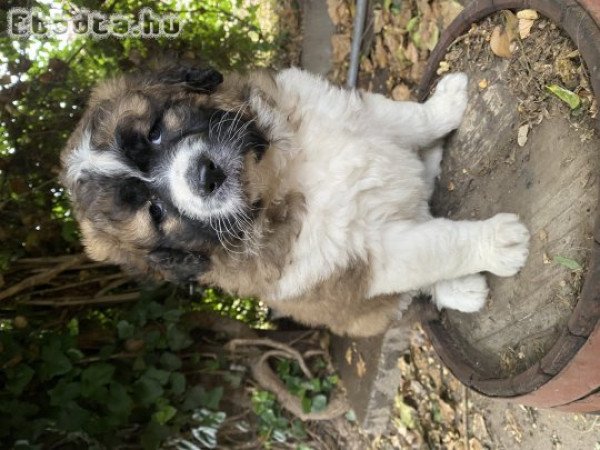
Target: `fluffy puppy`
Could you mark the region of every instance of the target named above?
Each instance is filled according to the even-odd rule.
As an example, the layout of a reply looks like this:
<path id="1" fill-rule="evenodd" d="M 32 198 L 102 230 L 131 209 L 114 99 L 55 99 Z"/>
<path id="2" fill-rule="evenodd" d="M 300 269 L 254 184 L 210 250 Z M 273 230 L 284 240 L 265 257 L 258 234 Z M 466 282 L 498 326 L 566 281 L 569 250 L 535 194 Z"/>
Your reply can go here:
<path id="1" fill-rule="evenodd" d="M 131 270 L 177 281 L 197 280 L 243 296 L 257 296 L 280 313 L 312 326 L 326 326 L 339 335 L 368 336 L 380 333 L 409 303 L 411 294 L 419 290 L 431 293 L 438 306 L 477 312 L 487 299 L 487 285 L 482 270 L 501 276 L 513 276 L 527 260 L 529 233 L 514 214 L 501 214 L 484 221 L 453 221 L 431 217 L 428 204 L 441 158 L 440 139 L 459 126 L 467 104 L 467 76 L 452 73 L 441 80 L 434 95 L 424 104 L 391 101 L 380 95 L 334 87 L 324 80 L 295 68 L 274 74 L 264 71 L 225 77 L 211 69 L 172 67 L 154 73 L 122 76 L 102 83 L 93 91 L 87 110 L 62 153 L 63 183 L 69 189 L 87 253 L 94 259 L 113 262 Z"/>

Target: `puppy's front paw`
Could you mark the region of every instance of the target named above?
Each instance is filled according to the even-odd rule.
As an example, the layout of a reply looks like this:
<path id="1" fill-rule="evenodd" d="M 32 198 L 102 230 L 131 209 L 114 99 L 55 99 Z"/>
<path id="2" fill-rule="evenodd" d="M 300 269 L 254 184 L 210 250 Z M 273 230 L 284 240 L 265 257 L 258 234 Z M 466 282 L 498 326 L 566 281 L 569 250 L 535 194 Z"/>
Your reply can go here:
<path id="1" fill-rule="evenodd" d="M 488 293 L 488 289 L 486 280 L 484 276 L 480 274 L 474 274 L 455 279 L 440 281 L 435 284 L 433 288 L 433 300 L 440 309 L 445 307 L 467 313 L 479 311 L 484 305 L 487 299 Z"/>
<path id="2" fill-rule="evenodd" d="M 522 224 L 516 214 L 501 213 L 486 221 L 487 231 L 487 253 L 484 257 L 487 264 L 487 270 L 496 275 L 504 277 L 515 275 L 525 264 L 528 254 L 530 234 L 526 227 Z"/>
<path id="3" fill-rule="evenodd" d="M 468 76 L 464 73 L 454 73 L 445 76 L 439 81 L 434 94 L 428 104 L 431 109 L 431 112 L 437 123 L 449 131 L 456 129 L 460 125 L 466 109 L 468 101 L 468 94 L 467 90 L 468 80 Z"/>

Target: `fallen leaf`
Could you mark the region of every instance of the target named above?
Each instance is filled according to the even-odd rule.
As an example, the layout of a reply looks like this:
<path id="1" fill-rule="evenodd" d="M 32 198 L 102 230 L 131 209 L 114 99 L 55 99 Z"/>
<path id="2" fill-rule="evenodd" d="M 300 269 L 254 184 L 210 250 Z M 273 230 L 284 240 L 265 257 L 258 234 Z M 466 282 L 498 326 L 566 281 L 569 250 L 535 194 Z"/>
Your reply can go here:
<path id="1" fill-rule="evenodd" d="M 344 0 L 328 0 L 327 3 L 328 9 L 328 13 L 330 17 L 332 22 L 335 26 L 346 23 L 350 21 L 350 11 L 347 4 Z"/>
<path id="2" fill-rule="evenodd" d="M 553 261 L 573 271 L 578 271 L 582 270 L 582 266 L 576 261 L 565 257 L 560 256 L 556 255 L 558 256 L 554 256 Z"/>
<path id="3" fill-rule="evenodd" d="M 345 359 L 348 365 L 351 365 L 352 363 L 352 348 L 350 347 L 349 346 L 345 353 Z"/>
<path id="4" fill-rule="evenodd" d="M 378 67 L 382 68 L 386 68 L 388 64 L 387 52 L 383 45 L 383 41 L 381 36 L 377 36 L 375 40 L 374 54 L 374 58 L 376 63 Z"/>
<path id="5" fill-rule="evenodd" d="M 505 422 L 506 420 L 505 430 L 511 432 L 514 438 L 517 443 L 522 443 L 523 432 L 510 410 L 506 410 L 505 415 Z"/>
<path id="6" fill-rule="evenodd" d="M 442 24 L 445 29 L 450 23 L 454 21 L 459 14 L 463 11 L 464 7 L 460 3 L 455 0 L 448 0 L 440 2 L 440 15 L 442 19 Z"/>
<path id="7" fill-rule="evenodd" d="M 340 63 L 345 61 L 348 56 L 350 52 L 351 44 L 350 36 L 346 34 L 335 34 L 331 37 L 332 51 L 332 58 L 334 63 Z"/>
<path id="8" fill-rule="evenodd" d="M 488 87 L 488 83 L 489 84 L 487 79 L 481 79 L 478 84 L 479 88 L 482 90 L 486 89 Z"/>
<path id="9" fill-rule="evenodd" d="M 547 85 L 546 89 L 568 105 L 572 110 L 577 109 L 581 104 L 581 98 L 575 93 L 555 84 Z"/>
<path id="10" fill-rule="evenodd" d="M 391 95 L 394 100 L 399 101 L 405 101 L 410 99 L 411 92 L 409 88 L 409 87 L 402 83 L 397 85 L 392 89 Z"/>
<path id="11" fill-rule="evenodd" d="M 521 39 L 525 39 L 530 35 L 532 26 L 533 26 L 534 22 L 534 20 L 526 19 L 519 19 L 518 27 L 519 35 Z"/>
<path id="12" fill-rule="evenodd" d="M 520 147 L 524 147 L 528 140 L 529 126 L 528 124 L 521 126 L 518 131 L 518 135 L 517 140 L 518 144 Z"/>
<path id="13" fill-rule="evenodd" d="M 469 450 L 483 450 L 484 448 L 480 442 L 475 438 L 471 438 L 469 441 Z"/>
<path id="14" fill-rule="evenodd" d="M 361 378 L 365 376 L 367 370 L 366 365 L 366 364 L 360 353 L 358 355 L 358 360 L 356 366 L 357 377 Z"/>
<path id="15" fill-rule="evenodd" d="M 577 67 L 571 59 L 565 58 L 557 58 L 554 63 L 554 69 L 558 74 L 562 82 L 569 88 L 576 88 L 579 83 L 579 79 Z"/>
<path id="16" fill-rule="evenodd" d="M 383 17 L 383 13 L 382 11 L 377 9 L 373 11 L 373 31 L 375 34 L 379 34 L 383 29 L 384 23 Z"/>
<path id="17" fill-rule="evenodd" d="M 399 414 L 398 413 L 401 423 L 409 429 L 413 429 L 416 427 L 416 423 L 414 419 L 414 414 L 413 416 L 414 409 L 408 405 L 404 403 L 402 396 L 398 395 L 395 399 L 395 407 Z"/>
<path id="18" fill-rule="evenodd" d="M 418 51 L 414 44 L 411 41 L 407 46 L 405 51 L 404 53 L 406 58 L 413 64 L 417 64 L 419 61 L 419 56 Z"/>
<path id="19" fill-rule="evenodd" d="M 450 71 L 450 64 L 446 61 L 440 61 L 439 66 L 436 72 L 438 76 L 442 74 Z"/>
<path id="20" fill-rule="evenodd" d="M 483 442 L 489 440 L 489 432 L 488 432 L 484 417 L 480 414 L 474 413 L 470 419 L 472 431 L 473 435 Z"/>
<path id="21" fill-rule="evenodd" d="M 500 26 L 496 26 L 492 32 L 490 40 L 490 46 L 493 53 L 498 56 L 504 58 L 510 58 L 512 55 L 510 48 L 510 40 L 508 34 L 505 32 L 503 32 Z"/>
<path id="22" fill-rule="evenodd" d="M 536 20 L 540 17 L 539 16 L 538 12 L 532 9 L 523 9 L 525 10 L 518 11 L 516 15 L 516 17 L 520 19 L 532 20 Z"/>
<path id="23" fill-rule="evenodd" d="M 547 241 L 548 237 L 548 236 L 547 232 L 543 229 L 541 229 L 538 234 L 540 240 L 544 242 Z"/>
<path id="24" fill-rule="evenodd" d="M 544 252 L 542 256 L 543 260 L 543 264 L 546 265 L 550 264 L 552 261 L 549 257 L 547 253 Z"/>
<path id="25" fill-rule="evenodd" d="M 449 181 L 447 187 L 448 191 L 450 191 L 451 192 L 455 190 L 455 185 L 453 181 Z"/>
<path id="26" fill-rule="evenodd" d="M 508 10 L 502 10 L 502 13 L 505 19 L 505 31 L 508 36 L 510 42 L 516 40 L 518 35 L 518 19 L 512 11 Z"/>

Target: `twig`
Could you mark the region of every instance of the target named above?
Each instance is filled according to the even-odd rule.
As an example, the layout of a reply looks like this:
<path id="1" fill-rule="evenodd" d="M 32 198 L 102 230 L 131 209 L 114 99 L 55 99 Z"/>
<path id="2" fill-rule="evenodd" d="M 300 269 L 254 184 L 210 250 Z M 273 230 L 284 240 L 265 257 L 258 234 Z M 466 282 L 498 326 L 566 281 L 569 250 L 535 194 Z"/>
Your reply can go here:
<path id="1" fill-rule="evenodd" d="M 0 292 L 0 301 L 9 298 L 22 291 L 40 284 L 46 283 L 62 272 L 78 264 L 87 258 L 85 256 L 80 254 L 72 257 L 72 258 L 53 268 L 25 279 L 2 292 Z"/>
<path id="2" fill-rule="evenodd" d="M 95 298 L 99 298 L 101 297 L 111 290 L 120 286 L 130 281 L 130 278 L 127 276 L 123 276 L 123 274 L 119 274 L 119 278 L 105 286 L 105 287 L 99 290 L 94 296 Z"/>
<path id="3" fill-rule="evenodd" d="M 123 274 L 111 274 L 107 276 L 97 277 L 84 280 L 77 282 L 66 284 L 52 288 L 43 289 L 34 292 L 31 294 L 37 295 L 46 294 L 51 292 L 55 292 L 63 290 L 81 286 L 94 283 L 101 281 L 105 281 L 110 280 L 117 278 L 123 278 Z M 97 293 L 94 297 L 100 297 Z"/>
<path id="4" fill-rule="evenodd" d="M 347 401 L 338 393 L 331 398 L 327 407 L 322 411 L 305 413 L 302 406 L 300 399 L 289 392 L 286 387 L 277 375 L 273 372 L 268 363 L 268 359 L 272 356 L 276 356 L 280 353 L 277 349 L 265 353 L 253 363 L 251 365 L 251 370 L 253 377 L 258 383 L 262 387 L 274 393 L 282 407 L 303 421 L 312 420 L 329 420 L 338 417 L 348 411 L 349 407 Z"/>
<path id="5" fill-rule="evenodd" d="M 287 356 L 297 360 L 302 371 L 307 378 L 312 379 L 313 377 L 311 372 L 308 368 L 302 356 L 298 351 L 286 344 L 266 338 L 261 339 L 234 339 L 228 342 L 225 346 L 225 348 L 231 351 L 235 351 L 235 347 L 240 346 L 265 346 L 276 349 L 287 354 L 283 356 Z M 278 356 L 282 356 L 280 352 Z"/>
<path id="6" fill-rule="evenodd" d="M 32 300 L 19 302 L 29 305 L 60 307 L 65 307 L 81 305 L 111 304 L 138 300 L 140 296 L 139 291 L 97 298 L 64 298 L 45 300 Z"/>

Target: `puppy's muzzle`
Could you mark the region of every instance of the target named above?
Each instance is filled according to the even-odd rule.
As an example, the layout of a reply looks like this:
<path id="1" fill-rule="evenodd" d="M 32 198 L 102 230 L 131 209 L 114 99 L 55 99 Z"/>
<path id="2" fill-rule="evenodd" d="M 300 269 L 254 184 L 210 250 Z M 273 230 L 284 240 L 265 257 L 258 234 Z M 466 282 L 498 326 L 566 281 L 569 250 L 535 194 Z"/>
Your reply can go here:
<path id="1" fill-rule="evenodd" d="M 203 196 L 207 196 L 218 190 L 225 180 L 226 176 L 223 170 L 210 159 L 205 157 L 201 157 L 198 162 L 197 166 L 198 172 L 198 177 L 196 185 L 197 189 Z"/>

